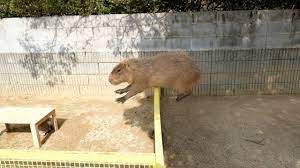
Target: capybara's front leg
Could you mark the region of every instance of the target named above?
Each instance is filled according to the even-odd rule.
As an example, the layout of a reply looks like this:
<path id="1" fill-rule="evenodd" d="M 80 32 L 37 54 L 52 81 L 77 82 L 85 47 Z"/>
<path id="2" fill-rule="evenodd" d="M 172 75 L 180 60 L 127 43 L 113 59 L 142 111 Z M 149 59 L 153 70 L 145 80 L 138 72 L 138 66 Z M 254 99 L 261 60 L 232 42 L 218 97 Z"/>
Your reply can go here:
<path id="1" fill-rule="evenodd" d="M 131 86 L 131 84 L 126 87 L 125 88 L 116 90 L 115 93 L 120 94 L 127 93 L 129 90 Z"/>
<path id="2" fill-rule="evenodd" d="M 117 98 L 116 101 L 116 102 L 121 103 L 123 104 L 125 101 L 139 93 L 143 91 L 144 90 L 146 89 L 142 87 L 136 87 L 132 86 L 131 88 L 125 96 Z"/>

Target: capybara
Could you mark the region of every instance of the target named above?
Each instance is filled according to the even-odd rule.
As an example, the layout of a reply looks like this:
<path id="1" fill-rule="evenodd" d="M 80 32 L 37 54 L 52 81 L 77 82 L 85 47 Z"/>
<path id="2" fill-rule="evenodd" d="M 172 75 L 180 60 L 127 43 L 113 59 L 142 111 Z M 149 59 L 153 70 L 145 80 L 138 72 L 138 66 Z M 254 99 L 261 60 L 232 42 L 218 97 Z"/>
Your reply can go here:
<path id="1" fill-rule="evenodd" d="M 109 82 L 113 85 L 117 85 L 126 81 L 129 85 L 125 88 L 114 91 L 119 94 L 127 93 L 125 96 L 117 98 L 116 101 L 123 104 L 126 100 L 150 87 L 157 87 L 172 88 L 178 91 L 176 101 L 179 101 L 186 97 L 190 95 L 192 91 L 192 87 L 200 80 L 200 71 L 197 65 L 193 63 L 189 56 L 186 52 L 168 52 L 164 53 L 160 53 L 155 56 L 147 58 L 136 58 L 126 59 L 122 61 L 117 65 L 113 69 L 109 76 Z"/>

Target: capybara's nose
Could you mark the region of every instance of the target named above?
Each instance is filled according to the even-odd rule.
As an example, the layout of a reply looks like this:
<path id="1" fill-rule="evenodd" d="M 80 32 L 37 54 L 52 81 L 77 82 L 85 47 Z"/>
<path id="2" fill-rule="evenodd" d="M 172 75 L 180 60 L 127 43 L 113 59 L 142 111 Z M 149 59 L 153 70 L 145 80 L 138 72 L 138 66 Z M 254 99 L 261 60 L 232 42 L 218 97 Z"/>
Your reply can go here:
<path id="1" fill-rule="evenodd" d="M 109 75 L 109 79 L 108 79 L 111 84 L 112 84 L 112 79 L 111 75 Z"/>

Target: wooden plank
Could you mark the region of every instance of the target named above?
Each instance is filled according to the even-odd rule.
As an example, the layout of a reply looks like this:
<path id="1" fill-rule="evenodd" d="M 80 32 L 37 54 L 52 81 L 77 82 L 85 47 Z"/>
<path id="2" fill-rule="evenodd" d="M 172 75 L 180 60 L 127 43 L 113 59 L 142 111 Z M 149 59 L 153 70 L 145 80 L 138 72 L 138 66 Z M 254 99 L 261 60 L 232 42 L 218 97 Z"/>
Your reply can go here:
<path id="1" fill-rule="evenodd" d="M 42 119 L 54 110 L 53 108 L 47 107 L 31 107 L 33 108 L 27 107 L 3 107 L 1 108 L 0 109 L 0 123 L 4 123 L 25 124 L 36 123 Z"/>
<path id="2" fill-rule="evenodd" d="M 33 143 L 36 148 L 40 148 L 41 144 L 40 137 L 38 129 L 38 126 L 35 124 L 30 124 L 30 125 L 32 136 Z"/>
<path id="3" fill-rule="evenodd" d="M 10 127 L 9 124 L 5 123 L 6 131 L 9 132 L 10 131 Z"/>
<path id="4" fill-rule="evenodd" d="M 56 116 L 55 109 L 52 114 L 52 121 L 54 128 L 55 131 L 59 130 L 58 129 L 58 125 Z"/>
<path id="5" fill-rule="evenodd" d="M 38 121 L 35 123 L 38 125 L 42 124 L 44 122 L 51 117 L 54 111 L 54 108 L 53 110 L 48 113 L 48 114 L 44 116 Z"/>

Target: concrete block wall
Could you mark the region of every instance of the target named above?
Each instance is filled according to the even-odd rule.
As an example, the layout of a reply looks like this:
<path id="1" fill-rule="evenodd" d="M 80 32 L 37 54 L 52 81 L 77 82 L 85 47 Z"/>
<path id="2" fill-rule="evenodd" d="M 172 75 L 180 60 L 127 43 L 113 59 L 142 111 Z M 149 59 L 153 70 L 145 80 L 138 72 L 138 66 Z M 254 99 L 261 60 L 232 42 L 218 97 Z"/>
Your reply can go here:
<path id="1" fill-rule="evenodd" d="M 130 55 L 137 57 L 147 57 L 163 51 L 187 50 L 204 71 L 205 80 L 194 89 L 194 95 L 220 95 L 286 93 L 299 93 L 300 85 L 296 81 L 300 75 L 297 70 L 300 66 L 299 56 L 300 40 L 300 10 L 265 10 L 261 11 L 232 11 L 181 13 L 135 14 L 129 15 L 101 15 L 84 17 L 78 16 L 47 17 L 33 18 L 13 18 L 0 20 L 0 91 L 1 95 L 79 95 L 114 95 L 113 90 L 120 87 L 111 86 L 107 80 L 108 74 L 119 61 Z M 172 90 L 166 90 L 164 94 L 174 94 Z"/>
<path id="2" fill-rule="evenodd" d="M 163 51 L 181 49 L 193 51 L 222 48 L 268 48 L 299 47 L 300 14 L 299 10 L 263 10 L 261 11 L 225 11 L 211 12 L 177 13 L 137 14 L 127 15 L 123 14 L 117 15 L 101 15 L 84 17 L 78 16 L 47 17 L 33 18 L 12 18 L 0 20 L 0 53 L 46 53 L 90 51 L 95 52 L 111 51 L 116 53 L 126 51 Z"/>

